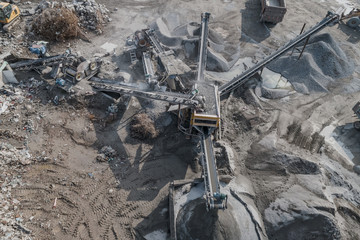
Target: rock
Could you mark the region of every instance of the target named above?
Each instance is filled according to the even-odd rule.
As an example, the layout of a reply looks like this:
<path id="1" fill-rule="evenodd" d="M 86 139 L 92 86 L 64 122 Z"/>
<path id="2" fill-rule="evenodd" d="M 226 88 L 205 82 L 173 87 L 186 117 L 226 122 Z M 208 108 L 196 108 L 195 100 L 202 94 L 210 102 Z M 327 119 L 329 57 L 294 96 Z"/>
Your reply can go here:
<path id="1" fill-rule="evenodd" d="M 232 176 L 228 175 L 220 175 L 219 178 L 220 181 L 228 184 L 233 178 Z"/>
<path id="2" fill-rule="evenodd" d="M 47 66 L 44 70 L 42 70 L 41 74 L 44 75 L 49 74 L 52 70 L 52 68 Z"/>
<path id="3" fill-rule="evenodd" d="M 355 173 L 359 174 L 360 176 L 360 165 L 354 165 L 353 169 Z"/>

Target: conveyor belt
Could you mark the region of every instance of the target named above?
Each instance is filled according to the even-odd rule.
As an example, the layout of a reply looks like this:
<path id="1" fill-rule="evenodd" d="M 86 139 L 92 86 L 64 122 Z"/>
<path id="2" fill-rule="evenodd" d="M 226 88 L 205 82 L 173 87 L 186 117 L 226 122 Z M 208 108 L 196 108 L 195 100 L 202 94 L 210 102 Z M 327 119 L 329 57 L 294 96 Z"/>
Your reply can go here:
<path id="1" fill-rule="evenodd" d="M 90 85 L 98 91 L 111 92 L 122 94 L 130 95 L 138 97 L 147 99 L 151 99 L 169 102 L 169 103 L 176 104 L 186 105 L 188 106 L 195 107 L 198 105 L 198 101 L 193 99 L 189 99 L 193 96 L 189 95 L 176 93 L 164 92 L 158 92 L 154 91 L 150 92 L 144 91 L 139 90 L 139 89 L 128 86 L 124 86 L 114 85 L 102 83 L 91 83 Z"/>
<path id="2" fill-rule="evenodd" d="M 143 52 L 142 61 L 143 61 L 144 73 L 147 81 L 156 80 L 156 77 L 152 62 L 151 57 L 149 52 Z"/>
<path id="3" fill-rule="evenodd" d="M 204 80 L 204 72 L 206 67 L 207 53 L 207 45 L 209 30 L 208 26 L 209 22 L 210 13 L 204 12 L 206 13 L 202 13 L 201 20 L 202 18 L 201 29 L 201 35 L 199 53 L 198 67 L 197 82 L 200 82 Z"/>
<path id="4" fill-rule="evenodd" d="M 15 63 L 10 64 L 10 67 L 15 70 L 30 70 L 38 67 L 45 66 L 49 66 L 53 64 L 59 63 L 63 61 L 67 58 L 70 57 L 68 54 L 61 54 L 63 55 L 58 55 L 49 57 L 41 58 L 37 59 L 20 61 Z"/>
<path id="5" fill-rule="evenodd" d="M 266 65 L 274 60 L 307 38 L 321 30 L 329 24 L 337 20 L 341 17 L 337 14 L 329 12 L 325 18 L 320 22 L 302 34 L 301 34 L 267 57 L 254 66 L 250 68 L 241 74 L 237 76 L 227 83 L 219 87 L 220 95 L 223 95 L 228 93 L 240 86 L 247 80 L 256 73 L 260 70 Z"/>
<path id="6" fill-rule="evenodd" d="M 203 171 L 203 175 L 205 186 L 205 194 L 207 202 L 207 209 L 213 209 L 218 208 L 222 209 L 226 208 L 226 202 L 227 200 L 226 195 L 220 193 L 220 187 L 218 178 L 216 165 L 216 161 L 213 148 L 213 143 L 211 138 L 211 134 L 207 135 L 202 135 L 201 140 L 201 144 L 203 155 L 201 159 L 202 163 Z"/>
<path id="7" fill-rule="evenodd" d="M 161 45 L 159 41 L 155 35 L 154 35 L 153 31 L 149 30 L 146 30 L 145 32 L 149 38 L 151 42 L 151 45 L 155 47 L 155 51 L 158 53 L 162 53 L 166 51 L 164 49 Z"/>
<path id="8" fill-rule="evenodd" d="M 217 192 L 219 193 L 220 191 L 217 174 L 215 158 L 213 150 L 213 146 L 211 138 L 211 135 L 206 136 L 208 137 L 203 136 L 202 138 L 202 142 L 204 158 L 204 162 L 206 166 L 202 166 L 204 167 L 204 176 L 207 178 L 206 181 L 207 184 L 206 189 L 210 194 L 210 196 L 212 196 Z"/>

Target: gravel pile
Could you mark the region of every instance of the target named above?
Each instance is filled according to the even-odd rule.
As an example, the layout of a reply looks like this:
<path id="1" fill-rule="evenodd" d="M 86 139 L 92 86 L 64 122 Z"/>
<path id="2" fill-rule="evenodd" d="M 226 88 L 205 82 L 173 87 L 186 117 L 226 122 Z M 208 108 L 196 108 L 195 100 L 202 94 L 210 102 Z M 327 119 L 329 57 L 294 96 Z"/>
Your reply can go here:
<path id="1" fill-rule="evenodd" d="M 298 54 L 294 54 L 292 57 L 284 56 L 273 62 L 268 66 L 272 71 L 280 73 L 290 81 L 294 87 L 295 90 L 301 93 L 308 94 L 312 92 L 324 92 L 328 91 L 328 87 L 332 84 L 336 83 L 336 80 L 347 77 L 354 71 L 354 63 L 348 59 L 346 55 L 339 46 L 337 42 L 334 41 L 330 34 L 325 34 L 317 35 L 311 39 L 306 47 L 302 57 L 298 60 Z"/>
<path id="2" fill-rule="evenodd" d="M 75 0 L 71 2 L 67 2 L 45 1 L 41 1 L 36 9 L 36 13 L 39 14 L 46 9 L 51 8 L 56 8 L 63 7 L 71 10 L 76 13 L 79 20 L 79 26 L 85 29 L 87 29 L 101 33 L 102 31 L 101 29 L 103 24 L 111 21 L 111 19 L 108 14 L 109 14 L 109 10 L 104 6 L 106 5 L 99 4 L 94 0 Z"/>

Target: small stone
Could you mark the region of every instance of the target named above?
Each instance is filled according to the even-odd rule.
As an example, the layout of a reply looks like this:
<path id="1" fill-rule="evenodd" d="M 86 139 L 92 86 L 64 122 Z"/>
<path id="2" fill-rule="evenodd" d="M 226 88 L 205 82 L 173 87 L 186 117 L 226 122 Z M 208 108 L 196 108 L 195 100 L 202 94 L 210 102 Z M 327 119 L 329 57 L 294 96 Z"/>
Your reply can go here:
<path id="1" fill-rule="evenodd" d="M 109 193 L 112 194 L 114 190 L 113 189 L 109 189 Z"/>
<path id="2" fill-rule="evenodd" d="M 355 165 L 353 168 L 354 172 L 360 175 L 360 165 Z"/>

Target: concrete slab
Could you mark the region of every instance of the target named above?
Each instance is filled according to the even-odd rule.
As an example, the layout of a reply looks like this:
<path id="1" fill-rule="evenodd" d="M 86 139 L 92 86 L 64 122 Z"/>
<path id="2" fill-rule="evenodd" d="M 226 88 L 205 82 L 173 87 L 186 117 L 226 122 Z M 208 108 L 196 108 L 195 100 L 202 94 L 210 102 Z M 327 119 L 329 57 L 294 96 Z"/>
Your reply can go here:
<path id="1" fill-rule="evenodd" d="M 2 75 L 3 75 L 1 71 L 0 76 L 0 88 L 4 86 L 3 78 Z"/>
<path id="2" fill-rule="evenodd" d="M 4 84 L 14 83 L 17 84 L 19 83 L 15 76 L 13 71 L 8 70 L 4 70 L 2 73 L 2 80 Z"/>
<path id="3" fill-rule="evenodd" d="M 106 51 L 107 52 L 111 52 L 119 46 L 117 45 L 112 43 L 106 42 L 106 43 L 100 46 L 100 47 Z"/>

